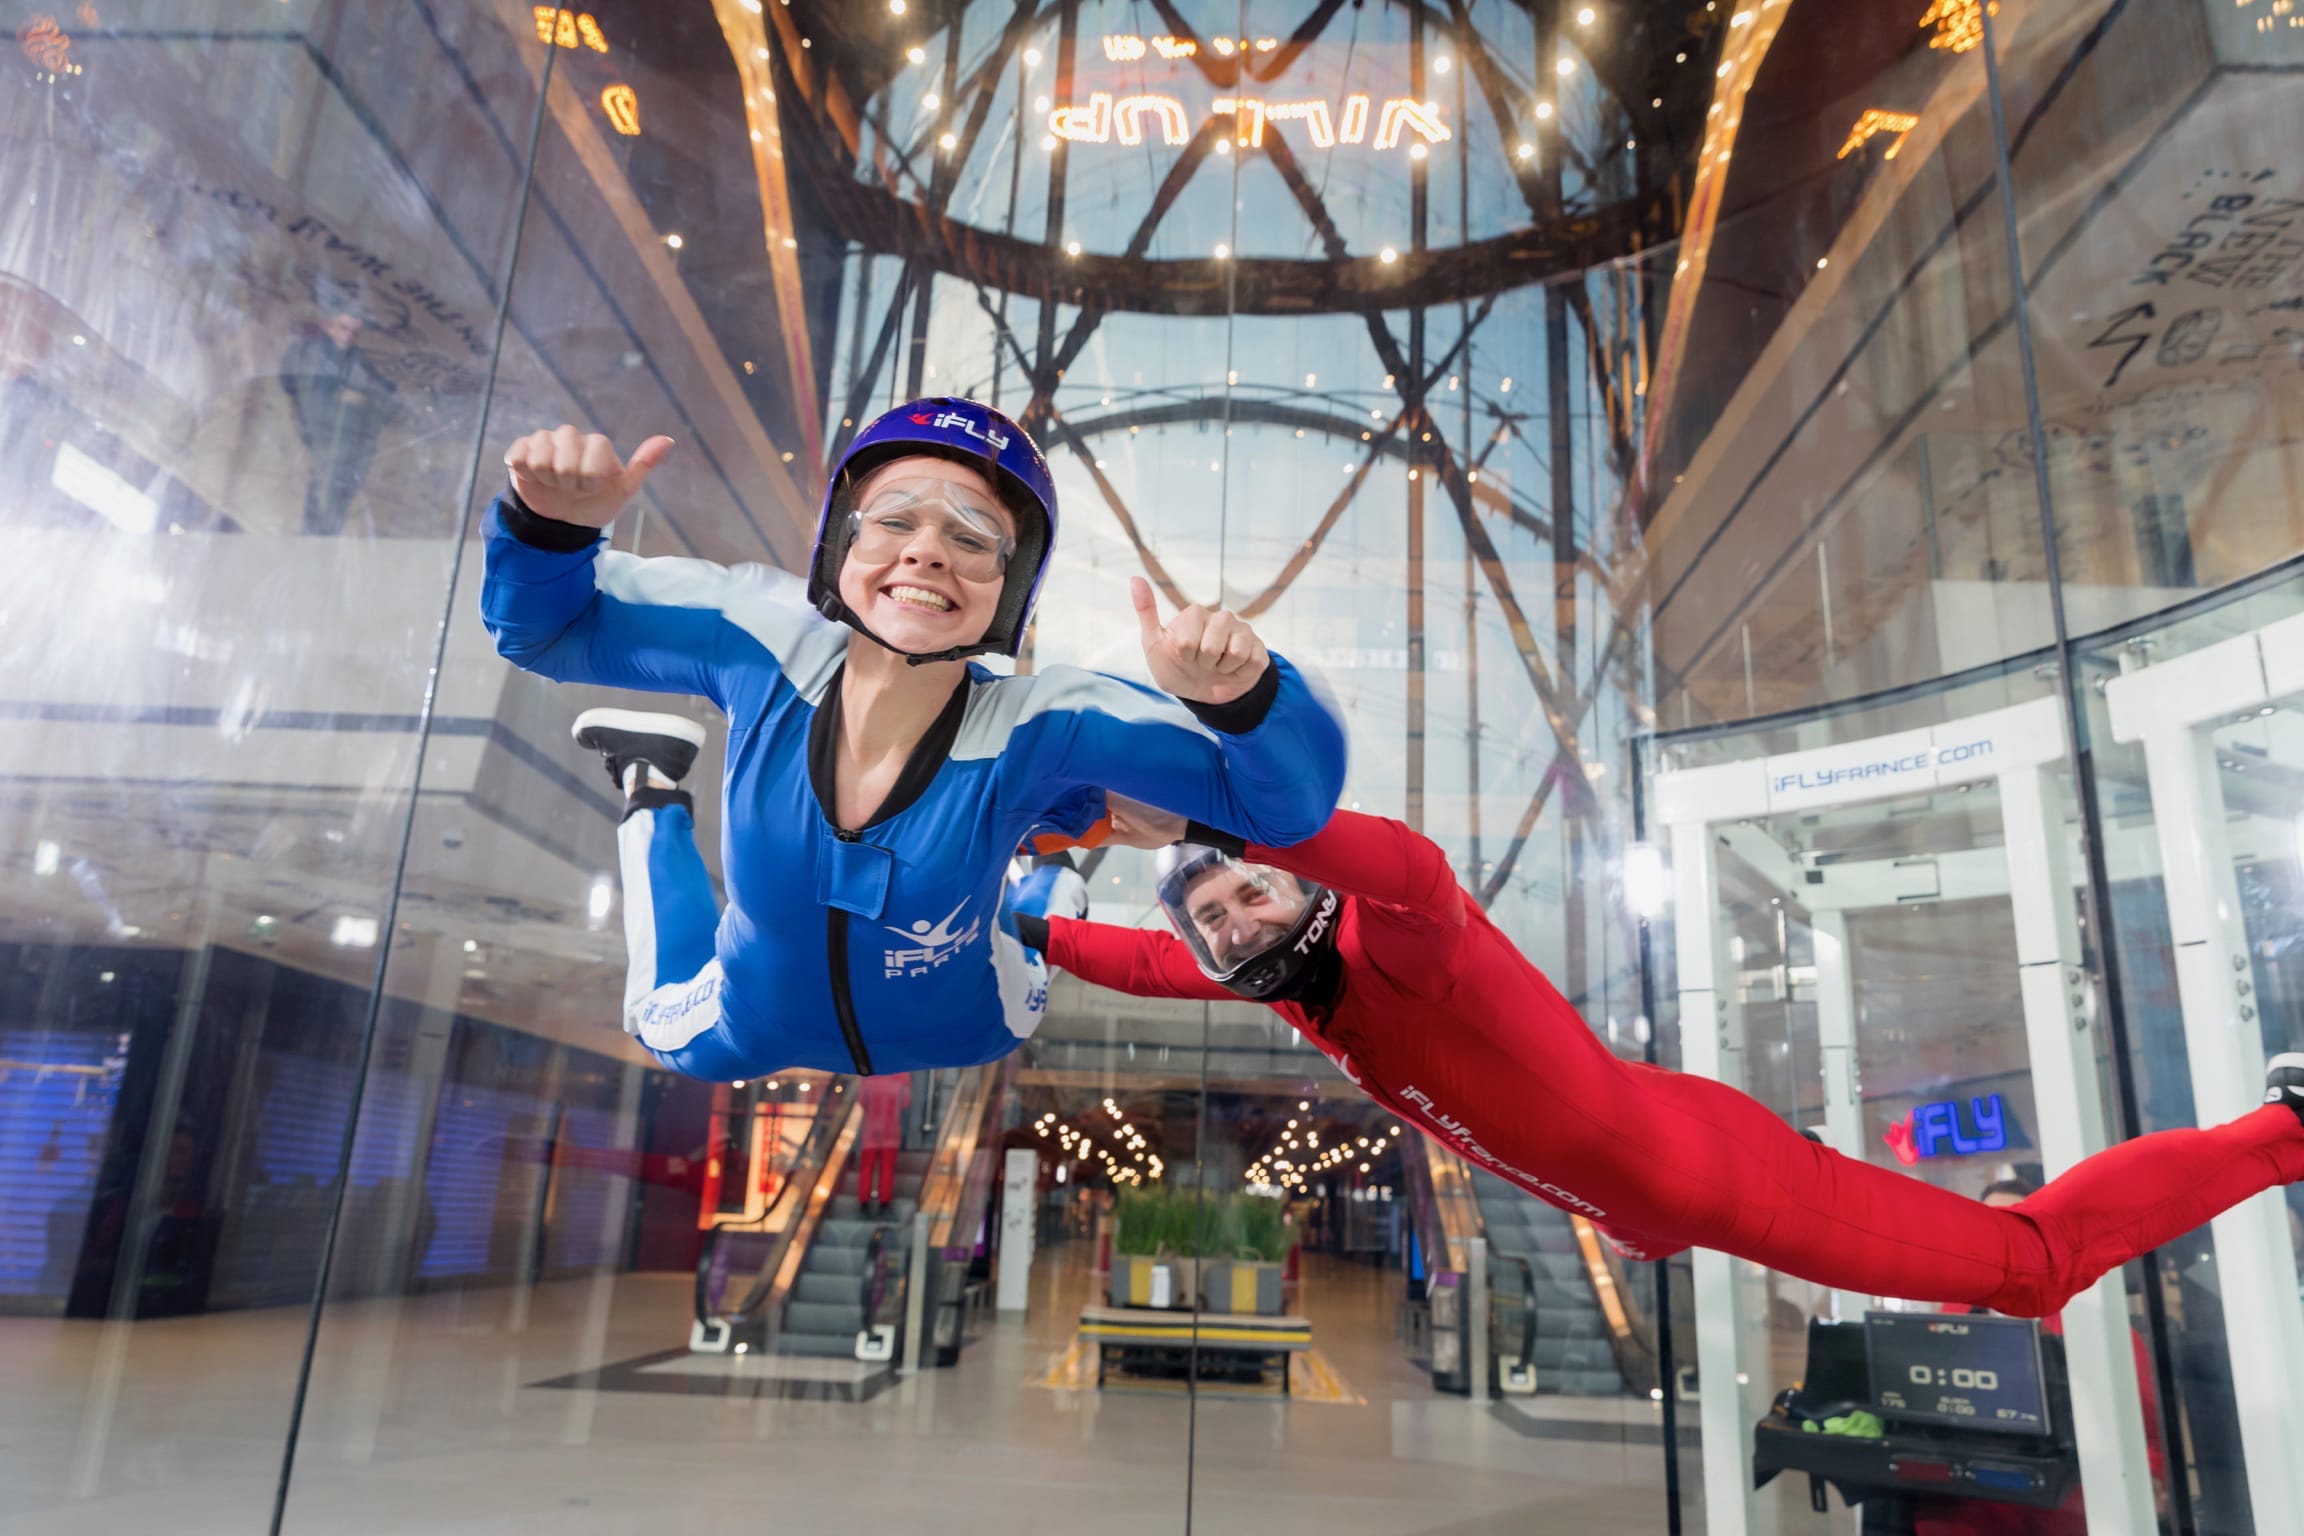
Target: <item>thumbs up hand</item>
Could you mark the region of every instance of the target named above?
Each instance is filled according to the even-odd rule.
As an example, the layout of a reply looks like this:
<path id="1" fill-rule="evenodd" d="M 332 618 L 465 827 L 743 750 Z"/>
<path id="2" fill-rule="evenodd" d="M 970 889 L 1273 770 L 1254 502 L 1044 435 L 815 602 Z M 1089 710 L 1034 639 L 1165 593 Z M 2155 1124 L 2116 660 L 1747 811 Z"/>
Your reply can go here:
<path id="1" fill-rule="evenodd" d="M 1251 690 L 1270 663 L 1267 649 L 1249 624 L 1228 610 L 1212 610 L 1196 604 L 1185 607 L 1163 627 L 1149 582 L 1138 576 L 1131 584 L 1147 666 L 1156 685 L 1177 698 L 1208 704 L 1226 704 Z"/>
<path id="2" fill-rule="evenodd" d="M 669 437 L 654 436 L 641 443 L 629 461 L 620 460 L 608 436 L 580 434 L 575 427 L 564 424 L 552 430 L 534 432 L 517 440 L 506 453 L 505 461 L 513 490 L 529 509 L 541 517 L 593 528 L 607 527 L 637 493 L 648 474 L 666 458 L 674 444 Z"/>

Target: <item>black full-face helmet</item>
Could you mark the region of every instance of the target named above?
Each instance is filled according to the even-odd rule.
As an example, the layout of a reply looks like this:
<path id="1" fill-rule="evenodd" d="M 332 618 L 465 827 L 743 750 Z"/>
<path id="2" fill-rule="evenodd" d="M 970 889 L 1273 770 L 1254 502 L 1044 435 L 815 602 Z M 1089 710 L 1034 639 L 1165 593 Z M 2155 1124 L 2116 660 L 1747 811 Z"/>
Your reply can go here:
<path id="1" fill-rule="evenodd" d="M 1297 992 L 1306 978 L 1325 968 L 1336 947 L 1340 900 L 1335 891 L 1270 866 L 1250 863 L 1214 847 L 1183 843 L 1168 851 L 1171 859 L 1157 882 L 1161 908 L 1206 975 L 1243 998 L 1265 1002 Z"/>

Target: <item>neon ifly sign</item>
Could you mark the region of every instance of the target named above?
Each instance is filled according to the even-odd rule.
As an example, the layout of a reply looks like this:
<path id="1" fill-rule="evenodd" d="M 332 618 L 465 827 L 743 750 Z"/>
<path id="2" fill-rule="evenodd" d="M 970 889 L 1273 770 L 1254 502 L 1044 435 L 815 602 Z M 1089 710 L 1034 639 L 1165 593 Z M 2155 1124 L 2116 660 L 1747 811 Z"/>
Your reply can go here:
<path id="1" fill-rule="evenodd" d="M 1917 1104 L 1905 1119 L 1891 1124 L 1883 1138 L 1899 1161 L 1906 1164 L 1946 1156 L 1964 1156 L 2004 1150 L 2009 1146 L 2008 1117 L 2003 1096 L 1997 1093 L 1961 1100 Z"/>

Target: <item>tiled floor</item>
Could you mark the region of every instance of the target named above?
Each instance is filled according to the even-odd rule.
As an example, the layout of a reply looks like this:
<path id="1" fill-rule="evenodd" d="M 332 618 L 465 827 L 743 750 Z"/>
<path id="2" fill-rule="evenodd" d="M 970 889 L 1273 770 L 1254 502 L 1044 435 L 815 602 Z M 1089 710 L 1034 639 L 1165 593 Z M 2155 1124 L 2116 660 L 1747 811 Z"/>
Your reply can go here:
<path id="1" fill-rule="evenodd" d="M 899 1382 L 859 1403 L 791 1399 L 731 1378 L 727 1395 L 695 1393 L 693 1375 L 669 1371 L 666 1393 L 545 1388 L 536 1384 L 661 1352 L 686 1336 L 687 1278 L 650 1276 L 336 1307 L 323 1330 L 289 1508 L 290 1532 L 348 1536 L 410 1531 L 570 1536 L 764 1528 L 815 1533 L 1094 1531 L 1100 1536 L 1183 1532 L 1188 1490 L 1197 1534 L 1660 1532 L 1662 1459 L 1646 1404 L 1593 1406 L 1530 1398 L 1482 1407 L 1434 1395 L 1392 1337 L 1396 1280 L 1345 1265 L 1312 1270 L 1303 1302 L 1325 1359 L 1365 1404 L 1218 1399 L 1171 1396 L 1055 1390 L 1036 1385 L 1067 1346 L 1086 1285 L 1074 1247 L 1044 1253 L 1031 1314 L 987 1324 L 956 1369 Z M 131 1325 L 0 1321 L 0 1530 L 12 1535 L 262 1532 L 277 1478 L 304 1318 L 281 1310 Z"/>

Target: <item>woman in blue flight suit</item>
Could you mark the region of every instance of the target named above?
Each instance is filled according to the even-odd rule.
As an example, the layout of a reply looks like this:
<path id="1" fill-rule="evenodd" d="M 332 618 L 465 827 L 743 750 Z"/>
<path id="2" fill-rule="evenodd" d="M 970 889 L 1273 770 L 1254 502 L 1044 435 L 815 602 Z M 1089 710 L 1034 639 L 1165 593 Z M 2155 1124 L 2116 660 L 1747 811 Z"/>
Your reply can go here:
<path id="1" fill-rule="evenodd" d="M 1003 900 L 1009 857 L 1033 831 L 1080 837 L 1101 817 L 1104 786 L 1267 845 L 1288 845 L 1318 832 L 1342 790 L 1345 739 L 1334 707 L 1234 615 L 1189 607 L 1163 627 L 1141 578 L 1133 591 L 1148 668 L 1163 693 L 1073 667 L 1000 678 L 969 657 L 1017 653 L 1054 546 L 1057 501 L 1045 461 L 1019 425 L 977 402 L 941 397 L 899 406 L 862 430 L 830 477 L 809 574 L 608 552 L 599 535 L 673 446 L 657 436 L 621 462 L 608 439 L 566 426 L 521 438 L 505 456 L 511 484 L 487 515 L 482 612 L 501 655 L 551 679 L 707 696 L 729 717 L 723 855 L 727 908 L 717 912 L 680 781 L 703 742 L 702 729 L 676 716 L 594 709 L 577 721 L 577 741 L 602 752 L 627 802 L 619 837 L 630 966 L 623 1022 L 663 1063 L 687 1075 L 727 1081 L 790 1066 L 876 1073 L 979 1063 L 1002 1056 L 1036 1025 L 1046 997 L 1040 961 L 1017 945 Z"/>

